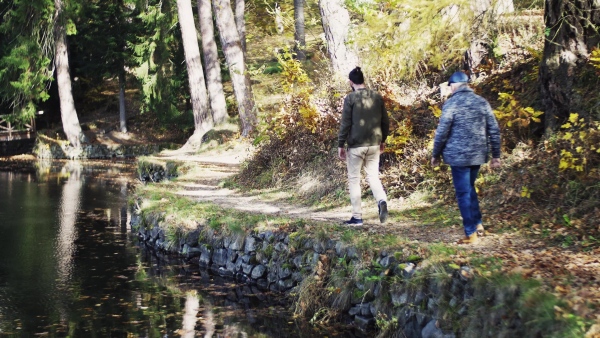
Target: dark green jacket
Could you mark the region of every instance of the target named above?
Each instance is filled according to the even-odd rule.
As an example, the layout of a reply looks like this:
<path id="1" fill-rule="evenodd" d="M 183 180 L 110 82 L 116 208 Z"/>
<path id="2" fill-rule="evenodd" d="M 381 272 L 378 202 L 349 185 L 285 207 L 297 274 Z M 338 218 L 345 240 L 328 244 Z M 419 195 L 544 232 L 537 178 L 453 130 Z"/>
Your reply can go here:
<path id="1" fill-rule="evenodd" d="M 350 93 L 345 97 L 340 127 L 338 135 L 338 147 L 342 148 L 347 144 L 348 148 L 365 147 L 379 145 L 384 142 L 389 134 L 389 119 L 387 114 L 382 96 L 377 92 L 369 89 L 360 89 Z"/>

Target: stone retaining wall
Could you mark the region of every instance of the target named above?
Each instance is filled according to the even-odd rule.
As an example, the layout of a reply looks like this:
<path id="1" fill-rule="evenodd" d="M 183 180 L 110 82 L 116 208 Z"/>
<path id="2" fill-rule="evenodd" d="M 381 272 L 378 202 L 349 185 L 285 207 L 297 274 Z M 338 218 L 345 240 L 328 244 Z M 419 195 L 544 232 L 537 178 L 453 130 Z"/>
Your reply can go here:
<path id="1" fill-rule="evenodd" d="M 46 142 L 38 138 L 35 145 L 33 152 L 38 158 L 49 159 L 102 159 L 125 158 L 131 158 L 153 154 L 158 152 L 163 149 L 172 147 L 170 145 L 160 145 L 156 144 L 140 145 L 129 145 L 109 146 L 101 144 L 90 144 L 77 148 L 71 146 L 67 144 L 63 144 Z"/>
<path id="2" fill-rule="evenodd" d="M 161 225 L 164 214 L 142 215 L 133 216 L 132 225 L 140 239 L 149 247 L 158 251 L 179 255 L 192 264 L 196 264 L 224 277 L 229 277 L 261 289 L 296 294 L 305 278 L 311 274 L 326 261 L 362 266 L 359 250 L 340 241 L 329 240 L 321 241 L 309 238 L 296 238 L 284 232 L 267 231 L 258 233 L 221 236 L 209 228 L 195 231 L 169 239 Z M 377 316 L 389 319 L 405 337 L 427 338 L 438 337 L 455 337 L 454 333 L 445 333 L 439 328 L 440 320 L 449 310 L 466 314 L 466 302 L 473 297 L 474 290 L 470 285 L 472 274 L 468 267 L 462 267 L 444 278 L 421 278 L 419 264 L 397 261 L 393 254 L 382 252 L 376 262 L 377 269 L 373 271 L 375 278 L 381 276 L 380 282 L 354 282 L 351 300 L 341 309 L 359 327 L 366 330 L 374 329 Z M 393 276 L 399 276 L 401 283 L 390 285 L 383 282 Z"/>

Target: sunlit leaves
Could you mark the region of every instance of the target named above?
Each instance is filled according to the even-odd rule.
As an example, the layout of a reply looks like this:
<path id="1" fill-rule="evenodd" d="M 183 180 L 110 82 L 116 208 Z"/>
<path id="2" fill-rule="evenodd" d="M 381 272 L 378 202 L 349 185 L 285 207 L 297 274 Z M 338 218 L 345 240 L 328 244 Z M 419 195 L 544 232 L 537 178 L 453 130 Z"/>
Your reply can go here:
<path id="1" fill-rule="evenodd" d="M 304 70 L 301 63 L 297 60 L 293 58 L 292 52 L 289 48 L 285 48 L 282 53 L 277 53 L 276 57 L 281 68 L 281 80 L 283 92 L 287 95 L 286 102 L 276 114 L 271 117 L 271 121 L 262 133 L 261 139 L 269 139 L 263 135 L 274 131 L 276 135 L 281 136 L 288 130 L 296 126 L 300 126 L 307 129 L 312 133 L 316 132 L 319 125 L 320 114 L 317 108 L 313 102 L 313 94 L 314 88 L 309 77 Z"/>
<path id="2" fill-rule="evenodd" d="M 571 113 L 567 122 L 560 127 L 564 132 L 559 132 L 560 157 L 559 170 L 572 170 L 576 172 L 586 172 L 590 161 L 596 163 L 599 161 L 597 145 L 600 140 L 600 133 L 598 129 L 600 125 L 597 121 L 592 121 L 588 123 L 576 113 Z"/>
<path id="3" fill-rule="evenodd" d="M 598 48 L 593 48 L 590 55 L 589 61 L 596 70 L 599 75 L 600 73 L 600 49 Z"/>
<path id="4" fill-rule="evenodd" d="M 371 72 L 380 74 L 387 80 L 402 78 L 411 79 L 432 69 L 437 69 L 448 66 L 462 57 L 471 40 L 473 32 L 473 22 L 477 19 L 470 7 L 470 1 L 419 1 L 385 0 L 363 1 L 346 1 L 347 6 L 360 18 L 353 38 L 362 49 L 363 61 Z"/>
<path id="5" fill-rule="evenodd" d="M 534 191 L 532 190 L 526 186 L 523 186 L 521 192 L 520 196 L 524 198 L 531 198 L 531 193 Z"/>

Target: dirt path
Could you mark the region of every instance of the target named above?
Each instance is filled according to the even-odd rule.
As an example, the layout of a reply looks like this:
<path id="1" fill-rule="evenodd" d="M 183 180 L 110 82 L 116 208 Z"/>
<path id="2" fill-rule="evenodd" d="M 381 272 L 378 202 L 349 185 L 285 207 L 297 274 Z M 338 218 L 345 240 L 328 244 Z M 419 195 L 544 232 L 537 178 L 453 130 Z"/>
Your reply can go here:
<path id="1" fill-rule="evenodd" d="M 570 250 L 555 246 L 549 246 L 544 241 L 520 232 L 506 231 L 502 233 L 489 233 L 476 245 L 458 246 L 464 250 L 456 258 L 458 263 L 464 263 L 466 258 L 474 255 L 483 255 L 500 259 L 502 263 L 502 271 L 522 274 L 526 277 L 539 279 L 552 293 L 565 300 L 574 312 L 586 318 L 600 322 L 600 249 L 591 250 L 587 252 Z M 216 153 L 199 156 L 191 156 L 172 154 L 160 155 L 161 160 L 175 160 L 196 163 L 198 168 L 193 175 L 185 175 L 175 182 L 179 187 L 178 194 L 184 195 L 199 201 L 210 201 L 222 207 L 261 214 L 314 220 L 340 224 L 350 216 L 351 212 L 350 206 L 326 210 L 289 203 L 291 195 L 280 192 L 267 192 L 263 191 L 259 194 L 243 194 L 237 191 L 220 187 L 219 182 L 239 171 L 240 164 L 250 152 L 244 152 L 239 150 L 226 153 Z M 456 241 L 463 236 L 462 226 L 458 225 L 444 228 L 432 225 L 420 224 L 416 221 L 400 221 L 396 211 L 406 206 L 403 200 L 394 199 L 389 201 L 390 219 L 384 226 L 380 224 L 376 213 L 377 209 L 363 201 L 365 226 L 359 228 L 353 227 L 364 231 L 366 235 L 393 235 L 424 244 L 441 242 L 450 245 L 455 245 Z"/>

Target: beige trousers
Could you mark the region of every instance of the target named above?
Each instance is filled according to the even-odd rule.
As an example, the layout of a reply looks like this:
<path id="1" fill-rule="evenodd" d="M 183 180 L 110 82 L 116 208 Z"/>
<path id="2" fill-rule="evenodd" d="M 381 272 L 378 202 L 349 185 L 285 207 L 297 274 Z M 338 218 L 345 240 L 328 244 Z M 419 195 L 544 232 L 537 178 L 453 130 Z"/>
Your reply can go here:
<path id="1" fill-rule="evenodd" d="M 361 170 L 364 166 L 367 181 L 373 193 L 374 197 L 377 202 L 387 200 L 386 194 L 379 178 L 379 170 L 380 146 L 371 146 L 369 147 L 348 148 L 347 153 L 347 165 L 348 173 L 349 191 L 352 207 L 352 216 L 356 218 L 362 218 L 361 205 L 361 190 L 360 186 Z"/>

